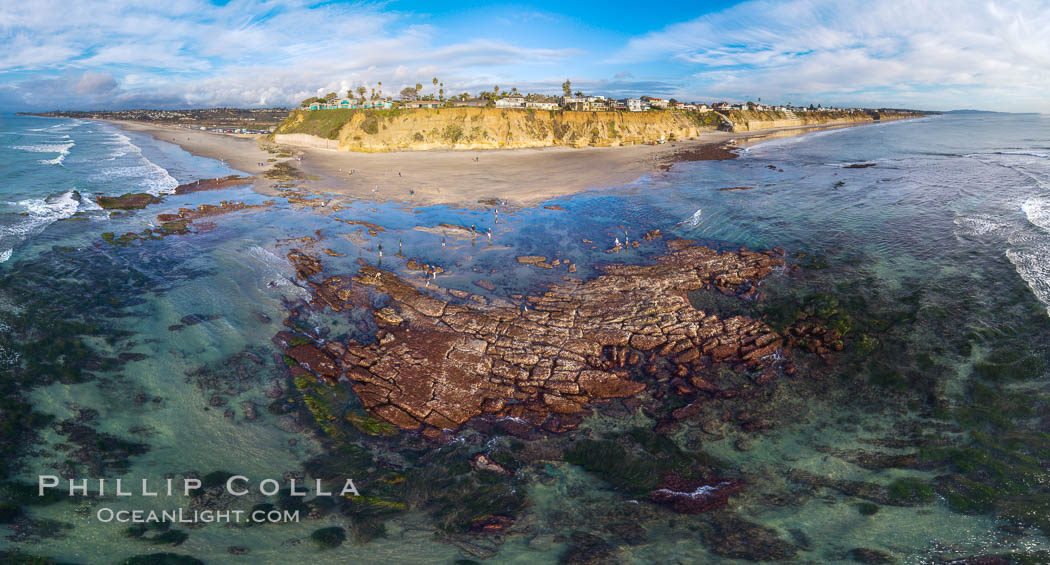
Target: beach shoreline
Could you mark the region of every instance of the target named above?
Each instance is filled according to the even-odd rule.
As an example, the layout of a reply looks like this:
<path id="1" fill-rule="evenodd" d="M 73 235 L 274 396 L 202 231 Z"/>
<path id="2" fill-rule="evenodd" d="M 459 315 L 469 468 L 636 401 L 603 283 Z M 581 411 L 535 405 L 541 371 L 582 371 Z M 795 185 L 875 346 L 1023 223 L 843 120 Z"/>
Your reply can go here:
<path id="1" fill-rule="evenodd" d="M 257 136 L 225 134 L 151 123 L 103 120 L 122 129 L 148 134 L 159 140 L 171 142 L 194 155 L 220 160 L 233 168 L 266 180 L 255 185 L 258 192 L 273 195 L 289 184 L 268 180 L 262 175 L 276 163 L 287 162 L 301 171 L 306 179 L 296 183 L 299 189 L 340 199 L 405 202 L 414 205 L 450 205 L 477 207 L 484 201 L 496 200 L 515 207 L 532 207 L 554 198 L 591 190 L 633 184 L 652 174 L 663 174 L 680 162 L 736 158 L 736 150 L 768 139 L 802 135 L 816 131 L 866 125 L 871 123 L 800 126 L 748 132 L 705 131 L 699 138 L 654 145 L 573 148 L 559 147 L 493 150 L 439 150 L 374 153 L 345 152 L 283 144 L 278 147 L 292 157 L 277 158 L 262 147 Z"/>

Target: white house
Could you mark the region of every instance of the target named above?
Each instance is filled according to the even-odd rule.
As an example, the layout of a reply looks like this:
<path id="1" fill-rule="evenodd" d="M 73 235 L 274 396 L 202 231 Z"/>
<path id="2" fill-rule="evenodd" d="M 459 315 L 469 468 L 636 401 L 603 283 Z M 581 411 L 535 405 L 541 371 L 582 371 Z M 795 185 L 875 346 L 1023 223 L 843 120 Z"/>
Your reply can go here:
<path id="1" fill-rule="evenodd" d="M 629 111 L 636 112 L 649 110 L 650 106 L 649 102 L 639 99 L 630 98 L 626 100 L 627 108 Z"/>
<path id="2" fill-rule="evenodd" d="M 524 97 L 520 96 L 508 96 L 497 100 L 496 99 L 495 106 L 499 108 L 523 108 L 526 106 Z"/>
<path id="3" fill-rule="evenodd" d="M 559 110 L 559 105 L 557 102 L 539 101 L 525 101 L 525 107 L 529 109 L 550 110 Z"/>

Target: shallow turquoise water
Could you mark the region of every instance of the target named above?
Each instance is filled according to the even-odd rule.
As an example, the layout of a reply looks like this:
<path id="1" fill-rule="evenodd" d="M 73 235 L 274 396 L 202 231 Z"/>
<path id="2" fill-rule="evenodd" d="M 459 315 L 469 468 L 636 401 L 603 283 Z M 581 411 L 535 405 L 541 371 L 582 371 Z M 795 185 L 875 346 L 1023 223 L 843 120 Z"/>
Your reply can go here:
<path id="1" fill-rule="evenodd" d="M 689 421 L 671 435 L 678 444 L 725 460 L 749 485 L 730 505 L 737 514 L 774 529 L 810 562 L 852 562 L 847 551 L 860 547 L 881 550 L 906 563 L 935 563 L 950 557 L 1050 547 L 1037 528 L 1019 534 L 990 512 L 968 515 L 952 511 L 942 498 L 917 506 L 883 506 L 874 517 L 857 513 L 859 499 L 833 490 L 804 488 L 787 477 L 792 468 L 834 478 L 885 484 L 904 475 L 929 481 L 945 470 L 865 469 L 841 451 L 872 448 L 869 441 L 902 435 L 903 426 L 937 429 L 929 407 L 939 401 L 961 406 L 971 402 L 972 365 L 1000 346 L 988 333 L 1009 335 L 1010 347 L 1045 351 L 1050 249 L 1050 119 L 1038 116 L 947 116 L 839 130 L 759 143 L 734 161 L 685 163 L 626 187 L 614 187 L 548 202 L 566 209 L 504 210 L 497 225 L 490 209 L 413 208 L 404 203 L 347 202 L 340 212 L 296 208 L 279 198 L 270 210 L 251 210 L 214 218 L 210 230 L 119 247 L 102 243 L 102 232 L 142 231 L 160 213 L 226 199 L 258 204 L 268 200 L 246 187 L 176 196 L 145 210 L 113 218 L 90 203 L 94 194 L 170 191 L 177 183 L 233 173 L 220 163 L 188 155 L 175 146 L 92 122 L 4 116 L 0 123 L 0 154 L 4 159 L 0 192 L 0 329 L 0 361 L 12 379 L 25 379 L 13 341 L 56 326 L 32 324 L 64 313 L 127 335 L 84 339 L 104 358 L 135 353 L 115 369 L 88 369 L 95 378 L 75 385 L 63 378 L 19 391 L 33 408 L 61 420 L 82 418 L 94 431 L 149 445 L 146 453 L 127 457 L 128 469 L 107 468 L 107 476 L 150 477 L 225 469 L 260 478 L 295 472 L 325 448 L 290 417 L 267 413 L 268 389 L 277 377 L 270 341 L 286 315 L 286 305 L 306 297 L 284 255 L 297 244 L 285 240 L 321 233 L 315 250 L 330 249 L 343 257 L 323 257 L 327 274 L 351 274 L 359 261 L 382 264 L 412 278 L 395 252 L 445 268 L 438 284 L 488 295 L 473 281 L 490 280 L 498 297 L 535 291 L 565 275 L 516 264 L 515 256 L 537 254 L 576 263 L 583 278 L 611 261 L 647 262 L 664 251 L 654 243 L 613 256 L 603 252 L 617 238 L 638 239 L 649 228 L 727 248 L 782 246 L 803 271 L 797 276 L 777 275 L 765 285 L 770 298 L 817 291 L 834 294 L 872 316 L 894 320 L 868 359 L 819 368 L 824 380 L 783 379 L 771 404 L 779 425 L 755 435 L 728 429 L 717 439 Z M 337 517 L 244 529 L 212 525 L 194 530 L 179 547 L 155 547 L 122 535 L 123 526 L 97 523 L 89 507 L 163 508 L 186 504 L 185 499 L 79 501 L 29 509 L 30 516 L 74 525 L 56 535 L 7 538 L 1 544 L 80 563 L 114 563 L 130 555 L 170 550 L 212 562 L 295 562 L 434 563 L 468 556 L 496 563 L 556 563 L 574 530 L 598 531 L 617 548 L 617 560 L 628 563 L 737 562 L 715 554 L 696 532 L 704 517 L 683 516 L 627 496 L 580 468 L 555 458 L 522 472 L 529 503 L 510 534 L 466 539 L 437 536 L 431 519 L 416 510 L 388 521 L 386 538 L 319 552 L 306 538 L 318 527 L 346 524 Z M 49 426 L 20 451 L 13 477 L 27 479 L 53 470 L 91 477 L 67 466 L 66 435 Z M 656 424 L 648 415 L 609 409 L 588 418 L 575 435 L 592 438 Z M 493 230 L 493 238 L 449 238 L 412 229 L 444 222 Z M 369 338 L 370 325 L 323 313 L 311 320 L 333 333 Z M 646 541 L 632 544 L 603 529 L 614 517 L 633 516 Z M 889 368 L 903 386 L 873 387 L 867 383 Z M 751 307 L 699 296 L 694 300 L 718 310 Z M 1045 373 L 1016 385 L 1035 395 L 1045 387 Z M 334 218 L 371 222 L 387 228 L 375 235 Z M 32 299 L 52 297 L 53 311 L 26 311 Z M 398 461 L 397 444 L 363 444 Z M 483 443 L 508 444 L 512 438 L 484 436 Z M 245 401 L 258 406 L 259 418 L 250 420 Z M 246 555 L 232 556 L 230 545 L 251 548 Z M 465 429 L 461 436 L 468 445 L 477 433 Z M 872 163 L 870 168 L 843 168 L 850 163 Z"/>

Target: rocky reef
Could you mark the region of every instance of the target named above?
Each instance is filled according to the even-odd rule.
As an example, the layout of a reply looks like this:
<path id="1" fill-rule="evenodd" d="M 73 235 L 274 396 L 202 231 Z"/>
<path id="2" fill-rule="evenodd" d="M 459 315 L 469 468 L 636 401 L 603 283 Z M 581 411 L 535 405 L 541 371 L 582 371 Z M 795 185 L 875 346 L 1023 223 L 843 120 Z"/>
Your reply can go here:
<path id="1" fill-rule="evenodd" d="M 742 316 L 723 318 L 692 308 L 686 293 L 707 288 L 731 295 L 756 296 L 757 282 L 784 264 L 776 252 L 719 252 L 681 239 L 669 243 L 670 252 L 650 266 L 613 265 L 602 268 L 603 274 L 587 283 L 571 278 L 541 294 L 522 298 L 520 305 L 470 296 L 461 301 L 437 299 L 391 272 L 366 265 L 354 277 L 332 276 L 312 284 L 316 302 L 337 311 L 371 307 L 378 293 L 387 296 L 387 306 L 372 309 L 378 330 L 375 343 L 317 341 L 289 331 L 277 336 L 299 376 L 309 374 L 333 383 L 346 377 L 369 412 L 404 429 L 423 429 L 429 434 L 459 427 L 472 418 L 485 415 L 514 427 L 563 431 L 577 426 L 588 403 L 637 395 L 647 388 L 644 379 L 675 378 L 681 391 L 718 393 L 716 365 L 725 364 L 745 370 L 767 370 L 769 378 L 785 339 L 764 323 Z M 304 279 L 321 273 L 319 260 L 295 251 L 288 256 Z"/>
<path id="2" fill-rule="evenodd" d="M 212 190 L 222 189 L 241 185 L 250 184 L 255 181 L 255 177 L 250 177 L 235 175 L 230 175 L 225 177 L 205 179 L 200 179 L 196 181 L 179 185 L 174 190 L 174 194 L 184 194 Z"/>

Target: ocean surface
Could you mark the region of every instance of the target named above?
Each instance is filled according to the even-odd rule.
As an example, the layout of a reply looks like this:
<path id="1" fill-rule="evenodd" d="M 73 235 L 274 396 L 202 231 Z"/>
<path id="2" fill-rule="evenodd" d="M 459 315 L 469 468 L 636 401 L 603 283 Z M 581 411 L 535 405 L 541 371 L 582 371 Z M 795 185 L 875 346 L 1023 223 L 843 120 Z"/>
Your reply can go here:
<path id="1" fill-rule="evenodd" d="M 792 561 L 819 563 L 940 563 L 969 556 L 1029 553 L 1050 551 L 1050 399 L 1046 359 L 1050 336 L 1050 115 L 949 115 L 824 131 L 750 144 L 736 160 L 683 163 L 633 183 L 556 199 L 532 209 L 503 208 L 497 225 L 490 207 L 413 206 L 408 195 L 396 202 L 346 201 L 337 213 L 264 196 L 247 186 L 173 196 L 178 184 L 237 173 L 222 163 L 191 155 L 176 146 L 100 122 L 0 115 L 0 386 L 3 393 L 5 480 L 0 500 L 15 500 L 11 484 L 35 484 L 36 476 L 162 478 L 225 471 L 256 477 L 314 476 L 308 461 L 330 455 L 332 446 L 271 405 L 283 384 L 274 339 L 291 305 L 308 296 L 285 257 L 290 239 L 321 235 L 343 274 L 365 261 L 411 276 L 393 250 L 445 268 L 440 285 L 481 293 L 474 280 L 492 280 L 496 297 L 538 292 L 564 275 L 517 264 L 516 255 L 543 255 L 577 263 L 580 278 L 613 261 L 649 263 L 664 250 L 651 244 L 612 256 L 602 252 L 626 232 L 635 241 L 650 229 L 725 249 L 784 249 L 796 272 L 770 277 L 757 304 L 699 293 L 693 305 L 730 314 L 777 316 L 773 304 L 827 304 L 848 327 L 845 351 L 802 363 L 798 375 L 781 378 L 766 411 L 772 424 L 754 433 L 733 428 L 710 434 L 696 421 L 682 423 L 669 436 L 682 450 L 706 453 L 747 485 L 726 510 L 754 528 L 744 538 L 762 560 L 762 540 L 772 537 L 793 548 Z M 97 519 L 98 508 L 161 509 L 198 504 L 183 497 L 65 497 L 48 505 L 18 498 L 13 516 L 0 511 L 0 548 L 76 563 L 116 563 L 135 555 L 170 551 L 212 563 L 457 563 L 556 563 L 583 544 L 574 532 L 587 532 L 612 549 L 595 563 L 746 563 L 757 557 L 718 544 L 733 535 L 713 514 L 682 515 L 631 496 L 556 454 L 521 466 L 514 487 L 525 500 L 513 528 L 498 534 L 454 534 L 438 526 L 442 513 L 411 505 L 384 519 L 381 535 L 359 536 L 334 549 L 318 549 L 310 534 L 333 525 L 361 532 L 360 518 L 322 512 L 296 523 L 244 527 L 221 524 L 174 526 L 181 534 L 158 540 Z M 105 237 L 157 227 L 156 215 L 225 200 L 268 205 L 207 219 L 190 233 L 115 245 Z M 650 414 L 608 409 L 587 418 L 573 437 L 617 437 L 627 429 L 656 427 Z M 410 439 L 361 437 L 354 445 L 411 470 L 420 450 L 435 449 Z M 96 205 L 95 197 L 133 192 L 166 197 L 144 210 L 113 214 Z M 413 227 L 445 223 L 493 228 L 492 238 L 448 240 Z M 463 430 L 460 448 L 476 453 L 519 440 Z M 315 321 L 333 334 L 367 332 L 367 324 L 319 315 Z M 376 233 L 338 220 L 369 222 L 386 228 Z"/>

